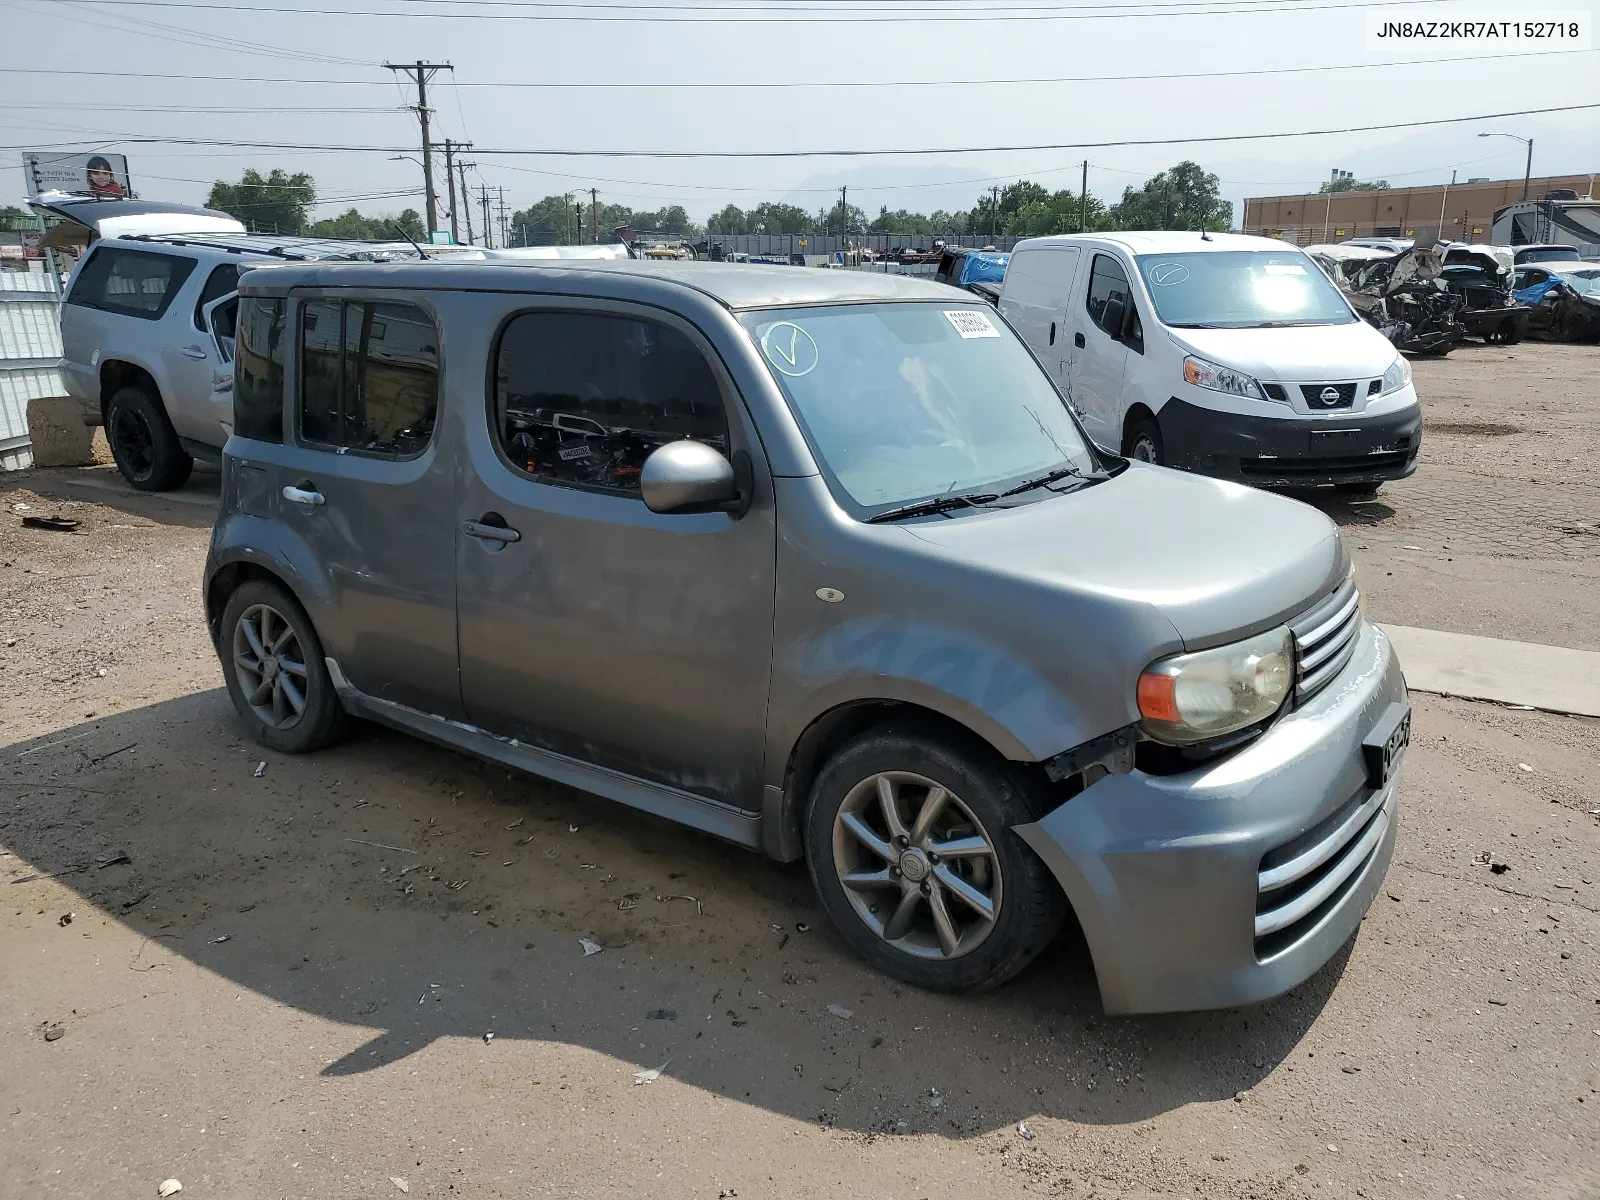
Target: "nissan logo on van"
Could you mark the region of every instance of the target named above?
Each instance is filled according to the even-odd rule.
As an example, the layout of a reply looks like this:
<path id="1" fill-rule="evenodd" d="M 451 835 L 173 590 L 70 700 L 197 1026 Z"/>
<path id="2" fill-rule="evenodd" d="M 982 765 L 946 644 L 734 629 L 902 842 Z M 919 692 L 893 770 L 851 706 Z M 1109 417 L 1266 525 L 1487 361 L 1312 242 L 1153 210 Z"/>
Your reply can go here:
<path id="1" fill-rule="evenodd" d="M 1319 395 L 1319 399 L 1325 404 L 1332 404 L 1337 402 L 1340 397 L 1338 390 L 1333 387 L 1325 387 Z"/>

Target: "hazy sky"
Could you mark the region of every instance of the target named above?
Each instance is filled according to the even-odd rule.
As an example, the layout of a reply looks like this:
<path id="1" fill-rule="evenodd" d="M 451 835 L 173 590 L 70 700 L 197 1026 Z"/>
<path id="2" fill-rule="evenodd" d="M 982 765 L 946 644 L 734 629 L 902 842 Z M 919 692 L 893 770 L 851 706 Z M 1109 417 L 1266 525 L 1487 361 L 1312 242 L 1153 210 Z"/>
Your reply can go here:
<path id="1" fill-rule="evenodd" d="M 214 178 L 236 179 L 245 166 L 310 171 L 331 215 L 356 202 L 367 213 L 421 206 L 419 167 L 387 156 L 418 145 L 414 90 L 380 65 L 384 60 L 451 62 L 429 89 L 436 136 L 469 139 L 482 149 L 728 151 L 967 147 L 1267 133 L 1600 103 L 1600 56 L 1594 52 L 1393 66 L 1395 60 L 1506 51 L 1462 46 L 1385 55 L 1366 48 L 1371 0 L 1104 0 L 756 0 L 486 0 L 172 0 L 0 0 L 10 50 L 0 71 L 4 201 L 23 195 L 20 149 L 82 140 L 127 154 L 141 195 L 198 203 Z M 819 185 L 845 177 L 859 206 L 926 209 L 970 199 L 990 177 L 1077 188 L 1081 159 L 1091 160 L 1090 190 L 1107 197 L 1183 157 L 1234 170 L 1228 194 L 1290 192 L 1350 160 L 1400 186 L 1468 175 L 1521 176 L 1523 147 L 1457 127 L 1358 134 L 1175 146 L 942 154 L 922 158 L 648 159 L 474 154 L 479 176 L 519 208 L 549 193 L 597 186 L 605 199 L 643 209 L 681 202 L 697 219 L 718 207 L 787 196 L 813 209 L 833 199 Z M 1600 169 L 1600 110 L 1486 123 L 1483 127 L 1540 134 L 1535 173 Z M 1353 65 L 1360 69 L 1210 78 L 911 87 L 706 87 L 715 84 L 985 80 L 1248 71 Z M 378 147 L 368 152 L 125 144 L 129 136 Z M 1515 0 L 1496 11 L 1600 13 L 1600 0 Z M 1488 7 L 1425 1 L 1387 7 L 1417 18 Z"/>

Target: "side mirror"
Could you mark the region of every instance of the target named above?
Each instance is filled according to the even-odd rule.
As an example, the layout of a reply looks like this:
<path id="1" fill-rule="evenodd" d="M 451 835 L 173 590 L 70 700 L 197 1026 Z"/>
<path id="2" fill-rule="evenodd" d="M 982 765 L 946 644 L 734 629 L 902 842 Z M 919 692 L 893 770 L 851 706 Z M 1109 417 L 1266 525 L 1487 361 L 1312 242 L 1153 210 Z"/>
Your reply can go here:
<path id="1" fill-rule="evenodd" d="M 685 439 L 661 445 L 647 457 L 641 468 L 640 485 L 642 499 L 650 511 L 663 514 L 702 511 L 742 511 L 740 491 L 733 464 L 719 452 L 705 443 Z"/>
<path id="2" fill-rule="evenodd" d="M 1120 298 L 1113 296 L 1107 300 L 1101 316 L 1101 328 L 1116 339 L 1124 336 L 1127 313 L 1126 303 Z"/>

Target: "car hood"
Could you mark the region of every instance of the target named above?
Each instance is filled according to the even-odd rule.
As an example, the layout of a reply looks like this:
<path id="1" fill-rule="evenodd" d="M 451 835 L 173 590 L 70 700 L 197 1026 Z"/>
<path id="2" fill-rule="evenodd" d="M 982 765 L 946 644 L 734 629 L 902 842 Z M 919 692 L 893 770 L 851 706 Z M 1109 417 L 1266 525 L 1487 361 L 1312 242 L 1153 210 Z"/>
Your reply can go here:
<path id="1" fill-rule="evenodd" d="M 1356 320 L 1346 324 L 1290 327 L 1273 329 L 1168 329 L 1168 333 L 1180 349 L 1225 366 L 1233 367 L 1262 380 L 1352 380 L 1381 377 L 1395 359 L 1394 346 L 1367 322 Z"/>
<path id="2" fill-rule="evenodd" d="M 1058 497 L 1017 508 L 901 526 L 917 537 L 975 568 L 1075 592 L 1089 592 L 1107 601 L 1148 604 L 1165 616 L 1190 650 L 1266 629 L 1302 611 L 1341 580 L 1349 567 L 1336 525 L 1311 505 L 1241 485 L 1132 462 L 1118 477 Z"/>

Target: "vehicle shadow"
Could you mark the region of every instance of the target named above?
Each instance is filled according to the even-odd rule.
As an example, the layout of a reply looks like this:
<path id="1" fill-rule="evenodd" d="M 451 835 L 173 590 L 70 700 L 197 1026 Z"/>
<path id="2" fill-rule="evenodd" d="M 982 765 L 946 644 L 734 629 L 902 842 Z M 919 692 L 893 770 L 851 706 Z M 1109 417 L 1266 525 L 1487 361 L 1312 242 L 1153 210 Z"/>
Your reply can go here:
<path id="1" fill-rule="evenodd" d="M 0 477 L 0 497 L 19 491 L 30 491 L 44 498 L 98 505 L 163 525 L 206 530 L 214 524 L 220 491 L 221 473 L 198 462 L 189 480 L 182 487 L 166 493 L 140 492 L 126 483 L 113 467 L 45 468 L 9 473 Z"/>
<path id="2" fill-rule="evenodd" d="M 991 994 L 953 998 L 902 987 L 864 967 L 827 930 L 801 864 L 784 866 L 633 811 L 365 725 L 343 746 L 300 759 L 265 752 L 243 738 L 220 688 L 79 724 L 0 749 L 0 843 L 16 857 L 0 860 L 0 892 L 21 907 L 50 875 L 138 937 L 124 940 L 130 970 L 184 971 L 182 958 L 292 1009 L 348 1027 L 344 1057 L 294 1064 L 336 1078 L 384 1068 L 445 1037 L 528 1039 L 573 1043 L 771 1111 L 867 1134 L 920 1131 L 965 1138 L 1040 1114 L 1096 1124 L 1132 1123 L 1193 1102 L 1228 1098 L 1256 1084 L 1295 1048 L 1328 999 L 1351 949 L 1292 994 L 1250 1009 L 1129 1019 L 1103 1016 L 1082 938 L 1070 931 L 1025 975 Z M 586 956 L 580 937 L 603 947 Z"/>
<path id="3" fill-rule="evenodd" d="M 1325 490 L 1303 489 L 1285 492 L 1290 496 L 1316 507 L 1341 527 L 1353 527 L 1381 525 L 1393 519 L 1398 511 L 1388 503 L 1381 493 L 1374 495 L 1349 495 Z"/>

